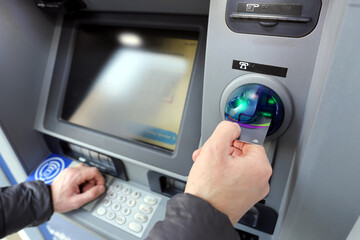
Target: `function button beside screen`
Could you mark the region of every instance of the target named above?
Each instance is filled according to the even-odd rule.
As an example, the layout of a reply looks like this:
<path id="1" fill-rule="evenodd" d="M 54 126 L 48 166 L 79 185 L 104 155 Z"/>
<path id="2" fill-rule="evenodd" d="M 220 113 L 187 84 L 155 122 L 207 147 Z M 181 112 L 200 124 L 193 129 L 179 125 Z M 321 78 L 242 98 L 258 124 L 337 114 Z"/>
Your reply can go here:
<path id="1" fill-rule="evenodd" d="M 69 144 L 70 149 L 74 152 L 79 153 L 81 154 L 82 152 L 81 153 L 81 148 L 78 146 L 73 144 Z"/>
<path id="2" fill-rule="evenodd" d="M 96 162 L 100 162 L 99 159 L 98 153 L 90 150 L 90 152 L 89 150 L 91 160 L 92 160 Z"/>
<path id="3" fill-rule="evenodd" d="M 84 156 L 89 159 L 91 159 L 90 155 L 90 151 L 89 150 L 85 148 L 81 148 L 81 151 Z"/>

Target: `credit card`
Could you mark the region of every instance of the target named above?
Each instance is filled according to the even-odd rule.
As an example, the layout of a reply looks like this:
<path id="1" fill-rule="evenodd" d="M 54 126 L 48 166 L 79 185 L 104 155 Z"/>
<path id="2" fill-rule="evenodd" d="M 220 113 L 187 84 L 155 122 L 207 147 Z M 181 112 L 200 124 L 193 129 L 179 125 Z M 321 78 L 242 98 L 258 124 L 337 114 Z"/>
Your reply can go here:
<path id="1" fill-rule="evenodd" d="M 241 141 L 254 144 L 263 145 L 269 129 L 271 122 L 272 119 L 267 117 L 262 116 L 258 116 L 256 123 L 243 123 L 235 120 L 228 116 L 225 118 L 240 125 L 241 129 L 241 133 L 239 139 Z"/>

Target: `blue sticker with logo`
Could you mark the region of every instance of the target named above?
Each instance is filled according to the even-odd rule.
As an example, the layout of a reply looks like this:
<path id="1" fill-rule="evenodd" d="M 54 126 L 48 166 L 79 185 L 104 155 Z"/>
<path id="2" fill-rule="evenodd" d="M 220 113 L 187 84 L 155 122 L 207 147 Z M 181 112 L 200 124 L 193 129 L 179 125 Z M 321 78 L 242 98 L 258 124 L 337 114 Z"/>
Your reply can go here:
<path id="1" fill-rule="evenodd" d="M 59 155 L 54 154 L 50 154 L 35 170 L 35 171 L 30 174 L 26 181 L 30 181 L 39 180 L 46 182 L 44 183 L 50 185 L 58 174 L 64 169 L 68 167 L 71 163 L 72 161 L 66 158 Z"/>

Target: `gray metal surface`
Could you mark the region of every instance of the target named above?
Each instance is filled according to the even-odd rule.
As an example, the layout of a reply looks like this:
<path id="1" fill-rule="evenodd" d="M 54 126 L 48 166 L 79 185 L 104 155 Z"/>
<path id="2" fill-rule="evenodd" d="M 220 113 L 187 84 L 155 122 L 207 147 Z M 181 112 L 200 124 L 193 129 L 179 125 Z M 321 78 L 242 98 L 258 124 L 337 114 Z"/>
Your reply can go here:
<path id="1" fill-rule="evenodd" d="M 324 0 L 317 27 L 308 36 L 297 39 L 282 37 L 252 35 L 248 34 L 236 34 L 227 27 L 225 20 L 226 1 L 211 1 L 210 9 L 204 84 L 202 126 L 202 143 L 205 142 L 222 118 L 218 109 L 221 99 L 221 95 L 228 84 L 234 79 L 249 73 L 244 71 L 231 69 L 233 60 L 243 61 L 288 68 L 287 78 L 271 77 L 282 83 L 289 91 L 294 103 L 293 118 L 288 129 L 278 140 L 273 161 L 273 175 L 270 182 L 270 192 L 266 199 L 266 205 L 276 210 L 279 214 L 279 220 L 275 230 L 274 238 L 277 239 L 277 233 L 282 230 L 281 225 L 283 214 L 282 201 L 293 161 L 300 138 L 301 128 L 303 124 L 309 90 L 311 85 L 324 23 L 329 2 Z M 252 229 L 252 232 L 260 236 L 260 240 L 265 239 L 270 239 L 271 236 Z M 236 226 L 241 229 L 250 230 L 244 226 Z"/>
<path id="2" fill-rule="evenodd" d="M 297 155 L 294 173 L 294 180 L 284 223 L 280 231 L 279 239 L 346 239 L 360 213 L 359 203 L 360 199 L 359 174 L 360 164 L 358 150 L 360 128 L 359 127 L 360 113 L 358 109 L 360 98 L 358 91 L 360 87 L 359 77 L 360 49 L 357 42 L 360 37 L 360 30 L 357 25 L 360 20 L 360 7 L 334 1 L 331 5 L 331 11 L 328 17 L 340 24 L 332 24 L 325 27 L 324 36 L 334 32 L 338 36 L 331 40 L 324 38 L 324 44 L 329 47 L 319 54 L 319 65 L 330 65 L 322 85 L 316 85 L 320 99 L 312 97 L 308 103 L 309 109 L 313 104 L 318 105 L 316 112 L 305 117 L 313 119 L 313 123 L 305 129 L 304 141 Z M 330 52 L 330 58 L 325 51 Z M 332 42 L 329 46 L 326 41 Z M 342 11 L 346 5 L 345 13 Z"/>
<path id="3" fill-rule="evenodd" d="M 45 15 L 35 7 L 33 1 L 3 0 L 0 4 L 0 49 L 1 53 L 0 58 L 0 117 L 3 123 L 3 127 L 7 134 L 27 173 L 34 169 L 39 162 L 46 155 L 47 149 L 40 135 L 33 130 L 34 121 L 42 79 L 48 55 L 54 24 L 53 18 Z"/>

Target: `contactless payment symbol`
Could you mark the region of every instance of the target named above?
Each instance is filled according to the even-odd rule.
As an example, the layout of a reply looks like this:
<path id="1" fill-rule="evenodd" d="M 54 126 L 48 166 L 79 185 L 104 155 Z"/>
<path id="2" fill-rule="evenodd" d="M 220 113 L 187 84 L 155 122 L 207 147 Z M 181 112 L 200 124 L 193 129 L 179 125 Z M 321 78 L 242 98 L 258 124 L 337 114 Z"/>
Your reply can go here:
<path id="1" fill-rule="evenodd" d="M 65 164 L 63 160 L 62 159 L 57 157 L 53 157 L 44 161 L 36 170 L 35 173 L 35 179 L 43 181 L 47 184 L 53 181 L 56 176 L 65 168 Z"/>
<path id="2" fill-rule="evenodd" d="M 51 154 L 43 161 L 29 177 L 27 180 L 28 181 L 36 180 L 40 180 L 45 182 L 45 184 L 51 184 L 57 175 L 71 163 L 71 160 L 65 158 L 54 154 Z"/>

